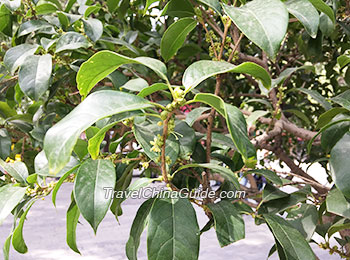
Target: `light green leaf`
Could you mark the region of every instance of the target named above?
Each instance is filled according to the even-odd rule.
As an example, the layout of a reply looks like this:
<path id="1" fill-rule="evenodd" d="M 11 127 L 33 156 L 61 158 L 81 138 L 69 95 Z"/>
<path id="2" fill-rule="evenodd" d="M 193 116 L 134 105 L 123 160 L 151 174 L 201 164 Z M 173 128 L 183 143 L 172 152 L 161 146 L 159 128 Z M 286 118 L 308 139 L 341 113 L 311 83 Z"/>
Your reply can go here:
<path id="1" fill-rule="evenodd" d="M 77 247 L 76 242 L 76 228 L 79 220 L 80 212 L 78 206 L 77 206 L 75 201 L 73 200 L 70 205 L 67 211 L 66 216 L 67 221 L 66 224 L 67 233 L 66 240 L 69 247 L 75 252 L 80 254 L 80 252 Z"/>
<path id="2" fill-rule="evenodd" d="M 186 93 L 190 91 L 203 81 L 210 77 L 220 74 L 227 73 L 227 72 L 242 73 L 248 74 L 262 81 L 262 83 L 265 87 L 269 89 L 271 85 L 271 79 L 269 75 L 265 69 L 258 65 L 254 63 L 250 62 L 246 62 L 236 66 L 227 62 L 221 61 L 216 61 L 202 60 L 196 62 L 192 64 L 185 70 L 182 81 L 185 88 Z"/>
<path id="3" fill-rule="evenodd" d="M 211 106 L 217 110 L 226 120 L 229 132 L 237 150 L 243 157 L 244 161 L 249 164 L 253 162 L 256 155 L 255 149 L 253 145 L 248 138 L 246 122 L 244 116 L 241 111 L 237 108 L 231 105 L 224 103 L 221 98 L 212 94 L 201 93 L 197 94 L 193 100 L 196 102 L 202 102 L 207 104 Z"/>
<path id="4" fill-rule="evenodd" d="M 240 7 L 234 7 L 223 4 L 223 11 L 228 15 L 235 24 L 245 36 L 267 53 L 270 58 L 274 58 L 280 47 L 280 45 L 285 36 L 288 27 L 289 17 L 286 7 L 280 0 L 254 0 Z"/>
<path id="5" fill-rule="evenodd" d="M 8 162 L 10 163 L 7 163 L 0 159 L 0 165 L 5 171 L 19 182 L 25 184 L 28 176 L 28 170 L 25 164 L 25 163 L 18 161 L 13 162 L 15 163 Z"/>
<path id="6" fill-rule="evenodd" d="M 244 222 L 235 205 L 230 202 L 231 201 L 222 200 L 219 202 L 214 204 L 212 203 L 207 205 L 212 213 L 214 219 L 215 227 L 217 238 L 221 247 L 227 246 L 228 245 L 239 240 L 244 239 L 245 235 L 245 231 Z"/>
<path id="7" fill-rule="evenodd" d="M 302 88 L 295 89 L 301 92 L 311 96 L 314 99 L 326 110 L 328 110 L 332 108 L 331 104 L 318 92 L 314 90 Z"/>
<path id="8" fill-rule="evenodd" d="M 43 20 L 30 20 L 20 25 L 19 29 L 18 30 L 18 37 L 40 30 L 44 30 L 53 29 L 53 26 L 47 22 Z"/>
<path id="9" fill-rule="evenodd" d="M 248 127 L 253 126 L 255 123 L 259 118 L 264 116 L 268 114 L 269 113 L 271 112 L 268 111 L 260 110 L 256 110 L 254 111 L 250 114 L 246 120 Z"/>
<path id="10" fill-rule="evenodd" d="M 286 6 L 288 11 L 298 19 L 304 26 L 309 35 L 313 38 L 316 38 L 319 25 L 319 15 L 317 11 L 313 5 L 307 0 L 289 0 L 285 2 L 284 2 Z"/>
<path id="11" fill-rule="evenodd" d="M 200 107 L 196 108 L 191 111 L 186 115 L 186 120 L 185 118 L 186 123 L 190 126 L 192 126 L 199 116 L 204 112 L 209 110 L 209 108 L 205 107 Z"/>
<path id="12" fill-rule="evenodd" d="M 97 19 L 93 18 L 87 18 L 89 19 L 84 19 L 82 20 L 83 22 L 86 35 L 93 41 L 95 42 L 100 39 L 103 33 L 103 25 L 101 21 Z"/>
<path id="13" fill-rule="evenodd" d="M 285 220 L 283 218 L 276 215 L 264 215 L 264 217 L 275 238 L 280 244 L 284 252 L 287 259 L 304 260 L 316 260 L 315 256 L 312 250 L 307 242 L 297 229 L 294 228 Z"/>
<path id="14" fill-rule="evenodd" d="M 184 169 L 197 167 L 206 168 L 210 169 L 216 173 L 220 174 L 224 179 L 229 181 L 233 183 L 236 188 L 239 189 L 240 187 L 238 180 L 234 173 L 228 168 L 224 167 L 214 163 L 203 163 L 199 164 L 187 164 L 180 167 L 171 175 L 175 175 L 178 172 Z"/>
<path id="15" fill-rule="evenodd" d="M 350 152 L 350 134 L 347 133 L 338 141 L 331 151 L 330 158 L 329 162 L 331 167 L 332 178 L 335 184 L 340 191 L 348 198 L 350 198 L 350 187 L 348 184 L 350 181 L 350 177 L 349 172 L 350 162 L 348 156 Z"/>
<path id="16" fill-rule="evenodd" d="M 148 101 L 139 97 L 130 94 L 117 91 L 103 90 L 94 93 L 89 96 L 63 119 L 47 131 L 44 141 L 44 149 L 49 162 L 50 174 L 57 174 L 68 162 L 75 144 L 81 133 L 94 123 L 101 119 L 115 114 L 147 108 L 152 106 Z"/>
<path id="17" fill-rule="evenodd" d="M 140 237 L 148 222 L 148 217 L 154 201 L 153 197 L 143 203 L 139 208 L 137 212 L 131 227 L 130 234 L 129 238 L 126 244 L 126 254 L 129 260 L 137 260 L 137 252 L 140 242 Z"/>
<path id="18" fill-rule="evenodd" d="M 350 56 L 348 55 L 342 55 L 337 58 L 337 62 L 341 68 L 342 68 L 348 65 L 349 63 L 350 65 Z"/>
<path id="19" fill-rule="evenodd" d="M 40 45 L 32 44 L 21 44 L 10 49 L 5 53 L 4 60 L 4 64 L 13 75 L 14 73 L 19 66 L 21 66 L 27 56 L 32 55 L 34 54 L 39 46 Z"/>
<path id="20" fill-rule="evenodd" d="M 125 89 L 132 91 L 139 92 L 148 87 L 149 86 L 147 82 L 147 81 L 142 78 L 135 78 L 137 79 L 132 79 L 127 82 L 120 88 Z"/>
<path id="21" fill-rule="evenodd" d="M 87 48 L 89 44 L 86 38 L 82 35 L 78 33 L 74 32 L 67 32 L 59 38 L 56 44 L 56 53 L 63 51 L 70 50 L 74 50 L 80 48 Z"/>
<path id="22" fill-rule="evenodd" d="M 96 234 L 98 226 L 106 214 L 112 199 L 111 197 L 106 197 L 106 192 L 105 188 L 114 188 L 116 180 L 116 175 L 114 166 L 112 162 L 108 160 L 98 159 L 100 160 L 88 160 L 83 163 L 78 170 L 77 173 L 74 186 L 74 195 L 76 203 L 81 213 L 91 226 Z"/>
<path id="23" fill-rule="evenodd" d="M 24 187 L 15 186 L 11 184 L 8 184 L 1 187 L 0 188 L 0 199 L 1 197 L 0 204 L 0 226 L 6 218 L 20 201 L 21 201 L 26 192 L 26 188 Z"/>
<path id="24" fill-rule="evenodd" d="M 55 5 L 48 3 L 42 3 L 44 4 L 37 5 L 35 9 L 37 14 L 39 15 L 55 13 L 58 9 Z"/>
<path id="25" fill-rule="evenodd" d="M 332 121 L 333 118 L 339 114 L 345 113 L 349 111 L 345 108 L 340 107 L 336 107 L 334 108 L 333 108 L 320 115 L 317 122 L 316 128 L 321 128 L 325 126 Z"/>
<path id="26" fill-rule="evenodd" d="M 165 61 L 169 61 L 177 52 L 181 47 L 185 41 L 188 34 L 195 28 L 197 23 L 194 19 L 190 18 L 183 18 L 179 20 L 170 25 L 170 26 L 164 33 L 162 38 L 160 47 L 161 51 L 161 55 L 164 59 Z"/>
<path id="27" fill-rule="evenodd" d="M 93 5 L 95 6 L 90 6 L 85 10 L 84 14 L 84 18 L 87 18 L 90 14 L 95 13 L 93 14 L 97 14 L 101 8 L 101 6 L 97 5 Z"/>
<path id="28" fill-rule="evenodd" d="M 320 18 L 320 22 L 319 26 L 320 30 L 321 31 L 323 36 L 328 37 L 330 37 L 334 31 L 335 29 L 335 25 L 331 19 L 324 13 L 321 13 Z"/>
<path id="29" fill-rule="evenodd" d="M 149 220 L 147 234 L 147 254 L 149 260 L 164 259 L 176 259 L 197 260 L 199 252 L 199 229 L 195 211 L 190 202 L 186 199 L 177 198 L 175 199 L 171 198 L 169 199 L 164 198 L 155 200 L 149 216 Z M 184 225 L 184 221 L 186 221 L 186 225 Z"/>
<path id="30" fill-rule="evenodd" d="M 340 220 L 330 227 L 327 232 L 329 238 L 334 234 L 340 231 L 345 229 L 349 229 L 350 228 L 350 224 L 349 222 L 345 223 L 346 219 L 342 219 Z"/>
<path id="31" fill-rule="evenodd" d="M 314 6 L 317 9 L 321 12 L 325 13 L 332 21 L 335 25 L 335 21 L 336 22 L 334 13 L 331 7 L 330 7 L 322 0 L 309 0 Z"/>
<path id="32" fill-rule="evenodd" d="M 348 200 L 340 190 L 336 188 L 333 188 L 328 194 L 326 199 L 326 203 L 327 211 L 343 217 L 348 218 L 350 219 L 350 203 Z"/>
<path id="33" fill-rule="evenodd" d="M 34 203 L 37 200 L 33 200 L 35 201 L 30 202 L 21 217 L 17 227 L 16 228 L 13 233 L 12 240 L 12 244 L 15 250 L 20 253 L 23 254 L 27 252 L 28 250 L 28 249 L 23 238 L 23 228 L 24 222 L 26 219 L 26 217 L 31 207 Z"/>
<path id="34" fill-rule="evenodd" d="M 50 54 L 47 54 L 42 56 L 32 55 L 28 56 L 24 61 L 20 69 L 18 78 L 19 82 L 19 85 L 21 89 L 27 96 L 36 101 L 45 93 L 49 86 L 52 68 L 52 58 Z"/>
<path id="35" fill-rule="evenodd" d="M 166 84 L 162 83 L 156 83 L 148 87 L 141 90 L 138 94 L 138 96 L 143 97 L 145 97 L 154 93 L 161 90 L 165 90 L 169 88 L 168 87 Z"/>
<path id="36" fill-rule="evenodd" d="M 127 64 L 133 63 L 140 64 L 146 66 L 154 71 L 164 80 L 168 81 L 166 76 L 167 70 L 164 64 L 158 60 L 152 58 L 144 57 L 139 57 L 134 59 L 109 51 L 100 51 L 92 56 L 85 62 L 81 66 L 77 75 L 77 79 L 78 87 L 79 91 L 82 96 L 86 96 L 95 85 L 115 70 L 122 65 Z"/>
<path id="37" fill-rule="evenodd" d="M 12 11 L 16 11 L 21 5 L 21 0 L 2 0 L 2 4 L 3 2 L 4 4 L 8 9 Z"/>

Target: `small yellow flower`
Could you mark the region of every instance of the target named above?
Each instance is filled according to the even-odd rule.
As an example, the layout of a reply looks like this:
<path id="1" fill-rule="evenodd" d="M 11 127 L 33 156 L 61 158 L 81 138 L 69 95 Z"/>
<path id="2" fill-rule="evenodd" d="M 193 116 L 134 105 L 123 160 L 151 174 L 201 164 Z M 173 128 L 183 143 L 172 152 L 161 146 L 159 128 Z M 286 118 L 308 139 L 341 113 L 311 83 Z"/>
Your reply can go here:
<path id="1" fill-rule="evenodd" d="M 16 154 L 15 157 L 15 161 L 22 161 L 22 159 L 21 154 Z"/>

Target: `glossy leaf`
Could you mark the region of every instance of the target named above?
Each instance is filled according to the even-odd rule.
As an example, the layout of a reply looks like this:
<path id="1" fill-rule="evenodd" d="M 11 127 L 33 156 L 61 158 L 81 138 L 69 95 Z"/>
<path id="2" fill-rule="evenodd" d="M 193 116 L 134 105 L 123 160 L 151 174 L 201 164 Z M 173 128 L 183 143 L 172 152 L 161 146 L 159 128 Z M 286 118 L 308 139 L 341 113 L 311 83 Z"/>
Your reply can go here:
<path id="1" fill-rule="evenodd" d="M 198 164 L 187 164 L 180 167 L 172 174 L 174 175 L 178 172 L 184 169 L 198 167 L 210 169 L 214 172 L 219 174 L 220 175 L 226 180 L 232 182 L 237 189 L 241 188 L 240 187 L 239 183 L 237 178 L 231 170 L 227 168 L 214 163 L 202 163 Z"/>
<path id="2" fill-rule="evenodd" d="M 199 107 L 192 110 L 186 115 L 186 120 L 185 118 L 186 123 L 190 126 L 192 126 L 199 116 L 204 112 L 209 110 L 209 108 L 205 107 Z"/>
<path id="3" fill-rule="evenodd" d="M 155 59 L 146 57 L 139 57 L 134 59 L 109 51 L 102 51 L 93 55 L 91 58 L 81 65 L 80 69 L 77 75 L 77 79 L 78 87 L 79 91 L 82 96 L 86 96 L 95 85 L 115 70 L 122 65 L 127 64 L 141 64 L 148 67 L 154 71 L 163 79 L 167 81 L 166 75 L 167 71 L 165 65 L 161 62 Z"/>
<path id="4" fill-rule="evenodd" d="M 311 3 L 307 0 L 289 0 L 285 2 L 284 2 L 286 6 L 288 11 L 298 19 L 304 26 L 309 35 L 313 38 L 316 38 L 319 25 L 319 15 L 317 11 Z"/>
<path id="5" fill-rule="evenodd" d="M 147 234 L 147 254 L 149 260 L 162 259 L 178 259 L 197 260 L 199 252 L 199 229 L 195 212 L 190 202 L 186 199 L 176 198 L 162 199 L 164 198 L 155 200 L 149 216 L 149 220 Z M 186 225 L 183 224 L 186 219 Z"/>
<path id="6" fill-rule="evenodd" d="M 217 61 L 201 60 L 203 61 L 198 61 L 192 64 L 185 70 L 182 81 L 185 88 L 186 93 L 190 91 L 198 85 L 203 81 L 210 77 L 220 74 L 231 72 L 238 73 L 243 73 L 248 74 L 262 81 L 263 85 L 268 89 L 270 88 L 271 84 L 271 79 L 269 75 L 265 69 L 258 65 L 254 63 L 250 62 L 246 62 L 236 66 L 232 64 L 222 61 Z"/>
<path id="7" fill-rule="evenodd" d="M 350 181 L 350 175 L 348 174 L 350 165 L 350 162 L 348 158 L 348 154 L 350 153 L 350 134 L 348 133 L 343 136 L 333 148 L 331 152 L 330 159 L 329 164 L 330 162 L 332 176 L 333 180 L 337 187 L 346 197 L 350 198 L 350 187 L 348 184 Z"/>
<path id="8" fill-rule="evenodd" d="M 11 138 L 8 132 L 5 128 L 1 128 L 3 129 L 0 129 L 0 158 L 4 160 L 10 155 L 11 146 L 12 142 L 11 143 Z"/>
<path id="9" fill-rule="evenodd" d="M 19 182 L 25 184 L 28 176 L 28 170 L 25 164 L 25 163 L 18 161 L 6 163 L 2 160 L 0 158 L 0 165 L 3 169 L 6 172 Z"/>
<path id="10" fill-rule="evenodd" d="M 20 87 L 23 92 L 32 99 L 37 101 L 46 91 L 48 89 L 51 75 L 52 65 L 52 59 L 51 55 L 47 54 L 42 56 L 32 55 L 28 56 L 24 61 L 19 71 L 19 79 L 18 77 Z"/>
<path id="11" fill-rule="evenodd" d="M 276 215 L 264 215 L 264 217 L 275 238 L 280 244 L 284 252 L 287 259 L 304 260 L 312 260 L 316 259 L 314 254 L 308 243 L 300 233 L 299 231 L 294 228 L 285 220 L 283 218 Z"/>
<path id="12" fill-rule="evenodd" d="M 96 233 L 98 226 L 106 214 L 112 199 L 111 197 L 106 197 L 106 191 L 104 188 L 109 187 L 113 189 L 116 181 L 116 175 L 113 163 L 108 160 L 98 159 L 100 160 L 88 160 L 83 163 L 78 170 L 77 173 L 74 186 L 74 195 L 76 203 L 82 215 L 89 223 Z"/>
<path id="13" fill-rule="evenodd" d="M 101 21 L 97 19 L 93 18 L 87 18 L 89 19 L 84 19 L 82 20 L 83 22 L 86 35 L 93 41 L 95 42 L 101 38 L 103 31 L 103 25 Z"/>
<path id="14" fill-rule="evenodd" d="M 138 94 L 138 96 L 143 97 L 145 97 L 154 93 L 161 90 L 165 90 L 169 88 L 168 87 L 166 84 L 162 83 L 156 83 L 146 88 L 143 88 Z"/>
<path id="15" fill-rule="evenodd" d="M 169 61 L 177 52 L 183 44 L 185 41 L 188 34 L 195 28 L 197 23 L 194 19 L 190 18 L 183 18 L 173 23 L 165 32 L 162 38 L 160 47 L 161 51 L 161 55 L 164 59 L 165 61 Z"/>
<path id="16" fill-rule="evenodd" d="M 325 13 L 332 21 L 335 25 L 335 16 L 333 11 L 331 7 L 330 7 L 322 0 L 309 0 L 314 6 L 317 9 L 321 12 Z"/>
<path id="17" fill-rule="evenodd" d="M 251 170 L 247 171 L 247 173 L 252 174 L 252 173 L 257 174 L 263 176 L 270 181 L 278 185 L 282 185 L 283 183 L 279 176 L 273 171 L 265 169 L 253 169 L 255 170 Z"/>
<path id="18" fill-rule="evenodd" d="M 15 229 L 13 233 L 12 240 L 12 244 L 15 250 L 20 253 L 23 254 L 27 252 L 28 250 L 27 246 L 23 238 L 23 228 L 24 222 L 26 219 L 26 217 L 31 207 L 34 203 L 37 200 L 33 200 L 35 201 L 30 202 L 21 217 L 17 227 Z"/>
<path id="19" fill-rule="evenodd" d="M 267 53 L 270 58 L 274 58 L 286 33 L 288 25 L 289 18 L 287 10 L 284 4 L 278 0 L 254 0 L 240 7 L 234 7 L 223 4 L 223 11 L 228 15 L 235 24 L 245 36 Z"/>
<path id="20" fill-rule="evenodd" d="M 219 1 L 217 0 L 200 0 L 198 1 L 206 5 L 214 10 L 220 15 L 221 15 L 222 9 Z"/>
<path id="21" fill-rule="evenodd" d="M 139 92 L 148 87 L 149 86 L 147 81 L 142 78 L 135 78 L 137 79 L 132 79 L 127 82 L 122 86 L 121 85 L 121 89 L 126 89 L 132 91 Z"/>
<path id="22" fill-rule="evenodd" d="M 15 186 L 11 184 L 7 184 L 0 187 L 0 198 L 1 196 L 0 205 L 0 225 L 2 224 L 5 219 L 22 199 L 25 194 L 27 188 L 23 187 Z"/>
<path id="23" fill-rule="evenodd" d="M 22 44 L 8 50 L 5 54 L 4 59 L 4 64 L 12 74 L 14 73 L 19 66 L 21 66 L 26 58 L 27 57 L 34 54 L 36 51 L 38 47 L 38 45 L 34 44 Z"/>
<path id="24" fill-rule="evenodd" d="M 238 152 L 242 155 L 246 163 L 253 163 L 254 159 L 256 155 L 255 149 L 253 145 L 248 138 L 246 121 L 241 111 L 237 108 L 231 105 L 224 103 L 222 99 L 212 94 L 208 94 L 200 93 L 195 96 L 194 101 L 206 103 L 216 109 L 226 120 L 229 132 Z"/>
<path id="25" fill-rule="evenodd" d="M 61 36 L 58 40 L 56 44 L 56 53 L 63 51 L 69 50 L 73 50 L 81 48 L 87 48 L 89 43 L 88 42 L 86 38 L 82 35 L 78 33 L 74 32 L 67 32 L 67 33 Z"/>
<path id="26" fill-rule="evenodd" d="M 61 121 L 47 131 L 44 141 L 44 149 L 49 162 L 50 174 L 57 174 L 68 162 L 75 144 L 81 133 L 91 125 L 99 120 L 99 119 L 124 112 L 142 109 L 151 107 L 150 103 L 144 99 L 133 95 L 117 91 L 103 90 L 94 93 L 90 95 Z"/>
<path id="27" fill-rule="evenodd" d="M 327 211 L 346 218 L 350 218 L 350 202 L 339 189 L 335 188 L 330 191 L 328 195 L 327 194 L 326 203 Z"/>
<path id="28" fill-rule="evenodd" d="M 79 219 L 80 213 L 79 209 L 74 200 L 73 200 L 70 205 L 67 211 L 66 218 L 67 220 L 66 225 L 67 233 L 66 240 L 69 247 L 75 252 L 80 254 L 80 252 L 76 244 L 76 229 Z"/>
<path id="29" fill-rule="evenodd" d="M 337 58 L 337 62 L 341 68 L 343 68 L 349 64 L 350 64 L 350 56 L 348 55 L 342 55 Z"/>
<path id="30" fill-rule="evenodd" d="M 130 234 L 129 238 L 126 244 L 126 254 L 129 260 L 137 260 L 137 252 L 140 242 L 140 237 L 148 222 L 148 217 L 152 207 L 154 200 L 155 199 L 150 199 L 146 201 L 139 207 L 131 227 Z"/>
<path id="31" fill-rule="evenodd" d="M 45 30 L 54 28 L 53 27 L 53 26 L 47 22 L 43 20 L 30 20 L 20 25 L 19 29 L 18 30 L 18 37 L 40 30 Z"/>
<path id="32" fill-rule="evenodd" d="M 244 222 L 235 205 L 230 202 L 231 201 L 221 200 L 220 202 L 213 204 L 207 204 L 213 216 L 216 233 L 220 246 L 223 247 L 228 245 L 239 240 L 244 239 L 245 235 L 245 231 Z"/>

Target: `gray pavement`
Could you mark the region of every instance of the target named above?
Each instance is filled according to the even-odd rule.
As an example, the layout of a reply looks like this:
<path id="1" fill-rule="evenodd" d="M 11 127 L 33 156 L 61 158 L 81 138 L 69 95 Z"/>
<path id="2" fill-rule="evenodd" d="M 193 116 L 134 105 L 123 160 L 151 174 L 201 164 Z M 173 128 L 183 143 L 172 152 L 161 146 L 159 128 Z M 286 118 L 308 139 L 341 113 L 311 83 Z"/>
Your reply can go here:
<path id="1" fill-rule="evenodd" d="M 109 212 L 98 228 L 97 235 L 95 236 L 92 229 L 84 219 L 80 218 L 81 224 L 77 228 L 77 244 L 82 255 L 77 254 L 71 250 L 66 244 L 65 239 L 66 234 L 65 225 L 66 211 L 70 203 L 70 196 L 72 188 L 72 184 L 64 184 L 58 193 L 56 207 L 55 209 L 50 198 L 35 203 L 29 212 L 24 227 L 24 238 L 29 249 L 28 253 L 22 255 L 11 249 L 10 255 L 10 259 L 15 260 L 120 260 L 126 259 L 125 252 L 125 245 L 128 238 L 131 225 L 138 208 L 142 201 L 138 200 L 129 199 L 123 203 L 123 214 L 119 219 L 119 225 L 114 216 Z M 256 226 L 250 217 L 245 217 L 246 231 L 246 239 L 242 240 L 223 248 L 220 247 L 217 241 L 214 229 L 212 229 L 201 236 L 200 256 L 199 260 L 219 260 L 223 259 L 246 260 L 261 260 L 266 259 L 269 251 L 274 242 L 273 237 L 268 229 L 265 225 Z M 12 218 L 10 215 L 0 228 L 0 245 L 2 246 L 11 229 Z M 313 249 L 321 260 L 327 260 L 340 259 L 339 257 L 331 256 L 327 252 L 313 245 Z M 142 236 L 139 252 L 139 259 L 143 260 L 147 259 L 146 254 L 146 230 Z M 200 227 L 204 226 L 207 220 L 201 209 L 196 208 L 198 220 Z M 269 259 L 278 259 L 276 255 Z M 1 250 L 0 255 L 1 259 L 3 259 Z"/>

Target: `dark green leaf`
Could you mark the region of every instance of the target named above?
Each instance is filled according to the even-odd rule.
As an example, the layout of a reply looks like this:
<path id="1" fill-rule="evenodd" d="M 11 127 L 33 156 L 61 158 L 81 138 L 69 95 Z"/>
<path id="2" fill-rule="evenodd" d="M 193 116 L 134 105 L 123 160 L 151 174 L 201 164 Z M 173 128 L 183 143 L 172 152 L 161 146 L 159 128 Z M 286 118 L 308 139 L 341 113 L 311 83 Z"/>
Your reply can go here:
<path id="1" fill-rule="evenodd" d="M 80 252 L 77 247 L 76 242 L 76 228 L 79 220 L 80 212 L 74 200 L 73 200 L 70 205 L 67 211 L 66 217 L 67 219 L 66 227 L 67 231 L 67 235 L 66 240 L 69 247 L 75 252 L 80 254 Z"/>
<path id="2" fill-rule="evenodd" d="M 250 170 L 246 172 L 250 174 L 252 174 L 253 173 L 264 176 L 265 178 L 278 185 L 282 185 L 283 183 L 279 176 L 273 171 L 265 169 L 253 169 L 255 170 Z"/>
<path id="3" fill-rule="evenodd" d="M 0 158 L 4 160 L 10 155 L 11 147 L 12 141 L 11 143 L 11 138 L 8 133 L 8 132 L 5 128 L 1 128 L 3 129 L 0 129 Z"/>
<path id="4" fill-rule="evenodd" d="M 326 203 L 327 211 L 347 218 L 350 218 L 350 203 L 348 200 L 340 190 L 336 188 L 335 188 L 330 191 L 328 195 L 327 194 Z"/>

